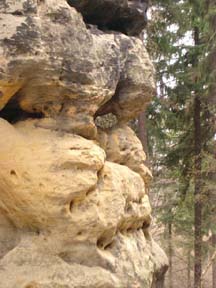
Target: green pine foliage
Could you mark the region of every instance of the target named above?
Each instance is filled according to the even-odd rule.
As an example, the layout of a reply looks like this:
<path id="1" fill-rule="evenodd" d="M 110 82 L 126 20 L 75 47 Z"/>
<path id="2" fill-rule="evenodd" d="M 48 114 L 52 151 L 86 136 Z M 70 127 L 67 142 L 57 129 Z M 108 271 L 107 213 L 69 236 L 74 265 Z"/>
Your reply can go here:
<path id="1" fill-rule="evenodd" d="M 149 139 L 149 152 L 152 159 L 154 171 L 157 179 L 172 179 L 174 183 L 172 197 L 165 195 L 161 207 L 159 220 L 166 225 L 172 223 L 176 233 L 182 236 L 186 251 L 192 246 L 193 239 L 192 234 L 194 223 L 194 179 L 194 124 L 193 119 L 194 99 L 195 95 L 200 95 L 202 111 L 201 115 L 202 135 L 202 184 L 203 220 L 203 235 L 207 235 L 210 231 L 216 233 L 215 209 L 216 191 L 215 193 L 216 175 L 215 150 L 216 143 L 215 139 L 216 131 L 215 121 L 216 109 L 216 7 L 215 1 L 193 0 L 152 0 L 151 16 L 147 33 L 147 44 L 148 50 L 155 64 L 157 73 L 157 94 L 147 112 L 147 123 Z M 196 32 L 200 36 L 196 39 Z M 165 187 L 164 194 L 168 193 Z"/>

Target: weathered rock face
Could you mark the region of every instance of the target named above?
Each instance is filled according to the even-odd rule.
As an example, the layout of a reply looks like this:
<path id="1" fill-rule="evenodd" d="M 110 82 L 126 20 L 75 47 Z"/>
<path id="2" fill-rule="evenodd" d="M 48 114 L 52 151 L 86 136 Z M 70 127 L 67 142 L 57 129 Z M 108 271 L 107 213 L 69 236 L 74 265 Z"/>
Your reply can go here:
<path id="1" fill-rule="evenodd" d="M 89 138 L 96 138 L 96 129 L 93 119 L 97 113 L 103 114 L 112 112 L 118 117 L 119 121 L 126 120 L 136 116 L 149 101 L 154 91 L 153 67 L 140 39 L 130 38 L 120 33 L 103 33 L 97 29 L 87 30 L 81 16 L 75 9 L 70 7 L 65 0 L 48 0 L 44 1 L 30 0 L 32 1 L 22 0 L 20 1 L 5 1 L 0 3 L 0 25 L 1 29 L 0 46 L 0 88 L 0 109 L 4 108 L 7 103 L 11 100 L 7 108 L 12 113 L 18 107 L 27 112 L 52 118 L 43 125 L 54 128 L 61 127 L 61 129 L 70 132 L 74 132 Z M 70 121 L 71 117 L 75 121 Z"/>
<path id="2" fill-rule="evenodd" d="M 160 282 L 167 267 L 166 256 L 151 238 L 149 227 L 151 220 L 151 209 L 146 191 L 152 174 L 144 164 L 145 156 L 141 144 L 132 130 L 126 125 L 127 121 L 137 116 L 149 102 L 154 91 L 153 68 L 141 40 L 127 36 L 119 32 L 104 32 L 95 27 L 87 28 L 80 14 L 65 0 L 5 0 L 0 2 L 0 111 L 0 222 L 0 288 L 27 288 L 120 287 L 143 287 L 148 288 Z M 105 130 L 96 126 L 95 117 L 105 117 L 109 113 L 115 117 L 116 122 Z M 125 1 L 93 1 L 101 7 L 110 2 L 111 11 L 116 11 L 116 4 L 127 8 L 128 13 L 135 9 Z M 88 1 L 80 1 L 80 6 L 72 5 L 82 12 L 93 15 L 88 5 Z M 107 25 L 115 18 L 108 16 Z"/>
<path id="3" fill-rule="evenodd" d="M 109 129 L 108 131 L 98 130 L 98 139 L 101 146 L 106 152 L 107 161 L 111 161 L 122 165 L 126 165 L 128 167 L 132 170 L 138 173 L 142 177 L 147 187 L 152 178 L 152 175 L 149 169 L 145 165 L 146 156 L 141 143 L 135 134 L 132 129 L 125 125 L 119 126 L 113 129 Z"/>

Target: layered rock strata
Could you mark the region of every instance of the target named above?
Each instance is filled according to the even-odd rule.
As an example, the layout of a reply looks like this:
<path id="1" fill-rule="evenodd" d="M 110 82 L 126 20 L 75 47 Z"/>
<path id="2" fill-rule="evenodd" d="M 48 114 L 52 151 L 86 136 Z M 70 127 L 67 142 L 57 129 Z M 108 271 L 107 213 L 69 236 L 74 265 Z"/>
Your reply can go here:
<path id="1" fill-rule="evenodd" d="M 90 15 L 88 5 L 81 9 L 65 0 L 1 0 L 0 6 L 0 193 L 0 288 L 68 288 L 81 287 L 96 288 L 157 287 L 157 283 L 161 283 L 167 264 L 166 256 L 152 239 L 149 230 L 151 219 L 151 209 L 146 191 L 152 175 L 145 165 L 145 155 L 141 144 L 132 130 L 127 126 L 127 122 L 137 116 L 148 104 L 154 92 L 154 70 L 141 40 L 124 34 L 135 34 L 121 29 L 104 31 L 100 30 L 100 21 L 96 27 L 84 22 L 86 18 L 84 12 Z M 127 13 L 134 13 L 134 6 L 126 1 L 98 1 L 103 6 L 110 2 L 112 14 L 106 24 L 109 30 L 111 22 L 122 17 L 120 12 L 124 8 Z M 107 122 L 107 114 L 116 120 L 104 128 L 103 121 Z M 131 32 L 136 25 L 136 20 L 131 21 Z"/>

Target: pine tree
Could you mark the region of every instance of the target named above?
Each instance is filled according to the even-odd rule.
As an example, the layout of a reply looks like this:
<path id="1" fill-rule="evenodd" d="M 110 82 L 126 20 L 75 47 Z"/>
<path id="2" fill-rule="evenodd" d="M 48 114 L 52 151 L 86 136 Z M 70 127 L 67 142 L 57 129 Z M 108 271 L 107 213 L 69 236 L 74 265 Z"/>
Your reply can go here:
<path id="1" fill-rule="evenodd" d="M 152 19 L 148 28 L 148 49 L 154 59 L 157 71 L 158 95 L 148 110 L 146 123 L 150 141 L 149 153 L 154 159 L 156 172 L 168 171 L 167 176 L 177 180 L 177 192 L 173 203 L 168 203 L 166 207 L 173 207 L 162 212 L 161 220 L 169 227 L 172 218 L 172 227 L 189 241 L 186 246 L 187 252 L 192 250 L 190 233 L 194 227 L 195 231 L 194 248 L 195 255 L 194 264 L 194 288 L 201 288 L 202 256 L 206 255 L 202 237 L 210 223 L 210 217 L 204 217 L 209 206 L 205 198 L 205 186 L 207 186 L 205 174 L 205 166 L 208 161 L 205 155 L 214 155 L 209 152 L 215 133 L 215 119 L 212 104 L 215 100 L 216 91 L 215 78 L 216 64 L 215 31 L 216 27 L 215 12 L 215 0 L 175 1 L 166 0 L 162 1 L 153 0 Z M 182 215 L 188 222 L 181 221 Z"/>

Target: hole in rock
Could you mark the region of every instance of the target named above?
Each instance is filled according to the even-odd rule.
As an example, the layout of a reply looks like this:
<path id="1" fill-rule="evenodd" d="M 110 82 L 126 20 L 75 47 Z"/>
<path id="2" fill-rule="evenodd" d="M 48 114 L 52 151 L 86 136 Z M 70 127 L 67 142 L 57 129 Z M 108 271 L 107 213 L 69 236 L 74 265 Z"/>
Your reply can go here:
<path id="1" fill-rule="evenodd" d="M 11 14 L 15 16 L 23 16 L 23 12 L 19 10 L 17 10 L 11 13 Z"/>
<path id="2" fill-rule="evenodd" d="M 12 124 L 16 123 L 16 122 L 25 120 L 29 118 L 42 118 L 44 114 L 40 113 L 31 113 L 23 111 L 20 107 L 18 102 L 15 100 L 11 99 L 7 104 L 0 112 L 0 118 L 2 118 L 6 120 Z"/>
<path id="3" fill-rule="evenodd" d="M 106 249 L 110 246 L 108 245 L 111 245 L 112 241 L 108 241 L 108 240 L 105 234 L 107 233 L 104 234 L 100 237 L 98 238 L 97 243 L 97 247 L 101 249 Z"/>
<path id="4" fill-rule="evenodd" d="M 109 242 L 106 241 L 108 240 L 103 237 L 102 237 L 98 239 L 97 242 L 97 247 L 104 250 L 111 249 L 113 246 L 113 241 Z"/>
<path id="5" fill-rule="evenodd" d="M 103 248 L 105 246 L 103 245 L 104 243 L 103 244 L 104 239 L 103 238 L 99 238 L 97 241 L 97 245 L 99 248 Z"/>
<path id="6" fill-rule="evenodd" d="M 10 173 L 10 175 L 14 176 L 18 176 L 17 175 L 15 170 L 11 170 Z"/>
<path id="7" fill-rule="evenodd" d="M 70 203 L 69 208 L 71 212 L 72 210 L 74 205 L 74 201 L 72 200 Z"/>
<path id="8" fill-rule="evenodd" d="M 150 227 L 150 223 L 145 221 L 144 221 L 142 226 L 142 230 L 143 228 L 144 230 Z"/>

